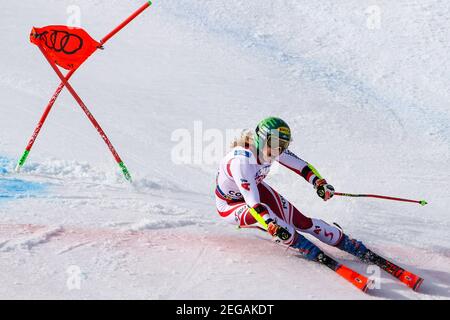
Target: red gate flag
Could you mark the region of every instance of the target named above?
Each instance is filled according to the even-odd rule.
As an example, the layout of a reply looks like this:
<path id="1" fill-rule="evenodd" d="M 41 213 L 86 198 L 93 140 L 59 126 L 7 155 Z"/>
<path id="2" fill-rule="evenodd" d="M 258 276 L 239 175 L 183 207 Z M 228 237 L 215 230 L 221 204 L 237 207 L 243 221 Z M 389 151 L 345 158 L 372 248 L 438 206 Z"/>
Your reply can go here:
<path id="1" fill-rule="evenodd" d="M 95 40 L 83 29 L 65 26 L 46 26 L 48 27 L 38 28 L 34 27 L 31 32 L 30 37 L 31 42 L 37 45 L 41 45 L 48 56 L 59 66 L 67 70 L 72 70 L 76 69 L 94 53 L 97 49 L 101 48 L 101 44 Z"/>
<path id="2" fill-rule="evenodd" d="M 16 167 L 15 171 L 18 173 L 25 163 L 38 136 L 54 104 L 65 86 L 78 103 L 109 148 L 119 165 L 126 179 L 131 181 L 131 176 L 128 170 L 103 130 L 92 114 L 68 81 L 82 64 L 98 49 L 103 49 L 103 45 L 107 42 L 143 12 L 152 5 L 152 1 L 146 1 L 146 3 L 110 32 L 99 42 L 96 41 L 83 29 L 58 25 L 49 26 L 42 28 L 33 28 L 30 35 L 30 39 L 33 44 L 37 45 L 45 57 L 60 79 L 61 83 L 56 90 L 45 110 L 25 150 Z M 69 70 L 65 77 L 57 66 Z"/>

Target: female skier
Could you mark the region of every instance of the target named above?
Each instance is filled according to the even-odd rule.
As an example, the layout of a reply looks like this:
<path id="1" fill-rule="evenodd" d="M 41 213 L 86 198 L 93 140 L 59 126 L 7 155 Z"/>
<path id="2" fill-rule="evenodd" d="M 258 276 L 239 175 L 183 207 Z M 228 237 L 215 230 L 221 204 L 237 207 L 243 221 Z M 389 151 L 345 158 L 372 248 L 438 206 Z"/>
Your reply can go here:
<path id="1" fill-rule="evenodd" d="M 364 260 L 366 255 L 369 251 L 360 241 L 352 240 L 337 227 L 315 218 L 311 218 L 304 215 L 280 194 L 263 181 L 269 173 L 272 164 L 276 161 L 301 176 L 315 188 L 318 194 L 325 202 L 333 197 L 335 190 L 325 179 L 321 179 L 315 168 L 288 150 L 291 139 L 291 131 L 287 123 L 279 118 L 271 117 L 259 122 L 255 132 L 245 131 L 240 138 L 233 143 L 232 149 L 221 162 L 216 181 L 216 204 L 219 215 L 229 222 L 241 226 L 247 226 L 258 225 L 257 221 L 250 211 L 254 209 L 264 220 L 268 226 L 268 231 L 272 236 L 280 238 L 285 244 L 297 249 L 309 260 L 318 260 L 321 250 L 299 233 L 308 233 L 326 244 L 337 247 Z"/>

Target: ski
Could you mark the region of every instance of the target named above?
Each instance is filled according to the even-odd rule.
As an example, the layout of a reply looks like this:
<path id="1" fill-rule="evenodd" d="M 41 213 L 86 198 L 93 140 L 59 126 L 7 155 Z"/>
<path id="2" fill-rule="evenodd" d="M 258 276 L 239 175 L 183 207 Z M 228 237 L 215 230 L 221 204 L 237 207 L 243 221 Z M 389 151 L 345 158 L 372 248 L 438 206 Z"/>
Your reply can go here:
<path id="1" fill-rule="evenodd" d="M 305 238 L 302 239 L 307 242 L 307 246 L 302 248 L 296 247 L 282 243 L 280 239 L 275 238 L 275 243 L 279 244 L 305 256 L 305 257 L 313 251 L 311 250 L 317 250 L 317 256 L 308 260 L 314 261 L 326 266 L 338 274 L 357 288 L 365 293 L 371 288 L 373 288 L 373 281 L 337 261 L 323 252 L 322 250 Z M 266 233 L 267 228 L 267 224 L 257 212 L 255 209 L 251 209 L 250 211 L 257 221 L 258 221 L 265 227 L 257 226 L 254 227 L 250 226 L 245 227 L 240 225 L 237 229 L 250 228 L 255 228 Z"/>
<path id="2" fill-rule="evenodd" d="M 349 282 L 357 288 L 365 293 L 370 289 L 374 287 L 374 281 L 344 265 L 322 251 L 321 250 L 315 261 L 316 262 L 325 266 L 335 272 L 343 278 Z M 290 246 L 283 244 L 279 239 L 271 240 L 271 241 L 277 243 L 277 244 L 301 254 L 303 252 Z"/>
<path id="3" fill-rule="evenodd" d="M 374 281 L 355 271 L 334 259 L 320 250 L 320 251 L 315 261 L 314 261 L 327 267 L 336 273 L 349 282 L 357 288 L 365 293 L 374 286 Z M 282 243 L 280 239 L 275 239 L 269 240 L 263 237 L 262 239 L 270 241 L 284 247 L 288 250 L 292 250 L 296 253 L 302 254 L 301 250 L 297 249 L 283 243 Z M 239 226 L 238 229 L 256 229 L 266 233 L 266 230 L 259 226 Z"/>
<path id="4" fill-rule="evenodd" d="M 321 252 L 317 258 L 317 262 L 326 266 L 335 272 L 348 281 L 366 294 L 369 289 L 373 288 L 373 281 L 344 265 L 322 252 Z"/>
<path id="5" fill-rule="evenodd" d="M 382 257 L 375 253 L 370 250 L 368 250 L 363 261 L 367 263 L 372 263 L 376 265 L 386 272 L 394 277 L 406 285 L 414 291 L 418 291 L 424 280 L 424 279 L 413 273 L 400 267 L 392 262 Z"/>
<path id="6" fill-rule="evenodd" d="M 351 239 L 346 236 L 347 241 L 355 246 L 354 251 L 350 250 L 343 248 L 339 248 L 355 256 L 365 263 L 369 264 L 373 264 L 377 266 L 403 283 L 415 291 L 418 291 L 424 280 L 424 279 L 413 273 L 407 270 L 384 258 L 370 250 L 363 245 L 364 249 L 368 251 L 358 252 L 358 248 L 362 243 L 354 239 Z M 342 231 L 342 228 L 336 223 L 333 224 L 336 226 Z M 345 242 L 344 245 L 345 248 Z"/>

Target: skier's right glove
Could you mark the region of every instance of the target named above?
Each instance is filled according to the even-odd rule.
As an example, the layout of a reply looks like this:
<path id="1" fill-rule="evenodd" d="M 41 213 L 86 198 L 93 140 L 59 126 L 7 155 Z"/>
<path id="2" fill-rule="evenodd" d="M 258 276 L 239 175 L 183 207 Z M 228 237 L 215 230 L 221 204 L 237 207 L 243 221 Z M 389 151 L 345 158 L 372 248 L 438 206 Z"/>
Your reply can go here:
<path id="1" fill-rule="evenodd" d="M 266 222 L 268 226 L 268 233 L 272 235 L 273 237 L 277 237 L 282 240 L 285 241 L 287 241 L 291 236 L 291 234 L 284 228 L 280 226 L 272 219 L 268 219 Z"/>
<path id="2" fill-rule="evenodd" d="M 274 237 L 277 237 L 284 241 L 289 239 L 291 236 L 289 232 L 284 228 L 280 226 L 271 218 L 267 209 L 265 205 L 260 204 L 256 204 L 253 208 L 260 216 L 266 219 L 265 221 L 268 227 L 268 233 Z"/>

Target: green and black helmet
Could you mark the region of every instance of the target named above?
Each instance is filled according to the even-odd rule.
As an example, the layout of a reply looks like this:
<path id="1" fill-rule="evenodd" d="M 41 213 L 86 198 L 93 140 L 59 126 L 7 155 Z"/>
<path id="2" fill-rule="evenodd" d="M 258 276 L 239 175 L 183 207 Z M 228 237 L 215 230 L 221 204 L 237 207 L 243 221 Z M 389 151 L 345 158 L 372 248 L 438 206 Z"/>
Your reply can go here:
<path id="1" fill-rule="evenodd" d="M 265 119 L 259 123 L 256 129 L 255 145 L 258 150 L 261 151 L 267 143 L 269 148 L 276 148 L 280 150 L 280 153 L 284 152 L 289 146 L 292 139 L 291 135 L 291 131 L 289 125 L 283 120 L 279 118 L 275 117 L 270 117 Z"/>

